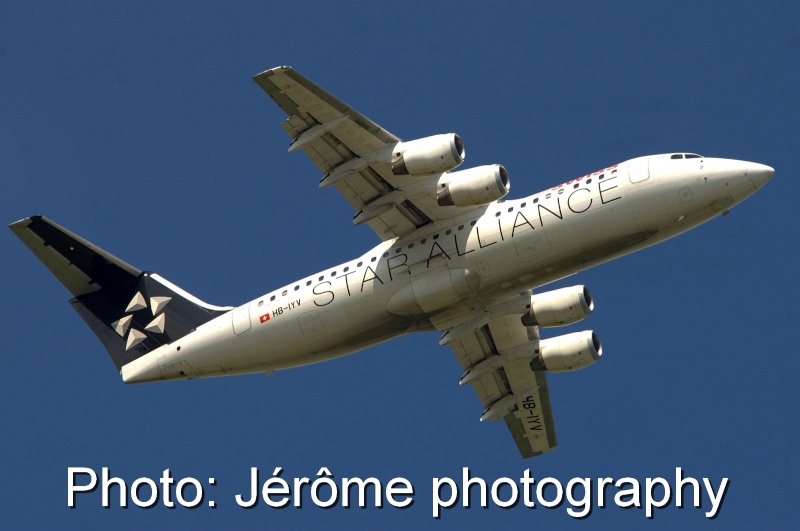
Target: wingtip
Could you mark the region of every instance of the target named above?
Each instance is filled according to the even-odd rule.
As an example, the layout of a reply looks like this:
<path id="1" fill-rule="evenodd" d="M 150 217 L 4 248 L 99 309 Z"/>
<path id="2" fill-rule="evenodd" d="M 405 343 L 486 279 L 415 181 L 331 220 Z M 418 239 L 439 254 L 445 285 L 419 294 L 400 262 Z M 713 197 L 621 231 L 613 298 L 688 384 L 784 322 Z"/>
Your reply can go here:
<path id="1" fill-rule="evenodd" d="M 268 69 L 253 76 L 252 75 L 252 79 L 256 81 L 259 79 L 273 75 L 276 73 L 285 71 L 292 70 L 292 67 L 287 65 L 283 65 Z"/>

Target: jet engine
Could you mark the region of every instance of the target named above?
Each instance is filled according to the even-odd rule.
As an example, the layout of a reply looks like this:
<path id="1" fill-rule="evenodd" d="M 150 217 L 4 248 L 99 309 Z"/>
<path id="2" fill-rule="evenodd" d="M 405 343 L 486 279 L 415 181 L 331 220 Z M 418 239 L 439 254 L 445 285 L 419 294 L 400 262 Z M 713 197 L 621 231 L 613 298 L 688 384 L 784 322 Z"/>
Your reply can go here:
<path id="1" fill-rule="evenodd" d="M 599 359 L 602 354 L 602 347 L 598 337 L 593 331 L 583 331 L 541 340 L 540 339 L 538 352 L 534 354 L 531 366 L 534 370 L 546 370 L 550 372 L 564 372 L 577 370 L 589 366 Z"/>
<path id="2" fill-rule="evenodd" d="M 392 171 L 395 175 L 425 175 L 446 172 L 460 165 L 465 157 L 465 150 L 462 140 L 457 134 L 449 133 L 432 136 L 407 142 L 401 142 L 395 145 L 391 153 L 391 161 Z"/>
<path id="3" fill-rule="evenodd" d="M 486 204 L 504 197 L 509 192 L 510 186 L 508 173 L 502 165 L 497 164 L 476 167 L 461 171 L 444 174 L 439 180 L 436 190 L 437 203 L 441 206 L 476 206 Z"/>
<path id="4" fill-rule="evenodd" d="M 523 318 L 523 323 L 527 326 L 538 325 L 542 327 L 555 327 L 573 324 L 587 317 L 594 309 L 593 299 L 587 287 L 583 284 L 532 295 L 529 312 Z"/>

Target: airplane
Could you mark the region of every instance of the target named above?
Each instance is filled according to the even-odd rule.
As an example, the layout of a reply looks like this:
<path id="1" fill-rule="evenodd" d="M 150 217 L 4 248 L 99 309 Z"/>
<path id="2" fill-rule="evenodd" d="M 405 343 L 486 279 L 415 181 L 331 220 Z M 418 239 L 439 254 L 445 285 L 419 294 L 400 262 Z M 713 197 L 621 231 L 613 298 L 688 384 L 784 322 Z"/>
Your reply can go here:
<path id="1" fill-rule="evenodd" d="M 354 209 L 353 224 L 370 226 L 381 242 L 364 254 L 283 286 L 236 307 L 209 305 L 154 272 L 142 271 L 41 215 L 11 223 L 10 228 L 72 293 L 71 304 L 104 345 L 125 383 L 199 378 L 281 370 L 344 356 L 410 332 L 439 331 L 439 345 L 451 348 L 463 370 L 459 384 L 472 386 L 482 405 L 481 421 L 505 421 L 523 458 L 540 455 L 558 446 L 546 374 L 572 371 L 589 366 L 602 356 L 602 345 L 595 331 L 582 331 L 542 339 L 539 329 L 574 324 L 591 314 L 595 303 L 588 288 L 580 285 L 547 291 L 531 291 L 584 270 L 664 241 L 725 213 L 766 184 L 775 172 L 767 165 L 680 152 L 639 157 L 606 167 L 521 199 L 504 199 L 511 187 L 507 170 L 499 163 L 455 171 L 465 158 L 464 142 L 454 132 L 404 142 L 286 65 L 262 72 L 252 78 L 288 117 L 280 124 L 291 139 L 288 152 L 303 151 L 323 174 L 319 188 L 335 188 Z"/>

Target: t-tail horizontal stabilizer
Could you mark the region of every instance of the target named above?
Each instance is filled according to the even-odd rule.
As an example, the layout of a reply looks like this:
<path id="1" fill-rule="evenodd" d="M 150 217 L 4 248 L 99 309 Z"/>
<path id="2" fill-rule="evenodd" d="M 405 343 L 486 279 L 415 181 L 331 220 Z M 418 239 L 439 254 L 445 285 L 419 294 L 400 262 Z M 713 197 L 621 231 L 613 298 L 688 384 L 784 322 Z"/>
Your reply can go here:
<path id="1" fill-rule="evenodd" d="M 143 272 L 42 216 L 32 216 L 9 225 L 10 229 L 23 241 L 75 297 L 69 301 L 106 347 L 117 369 L 155 349 L 183 337 L 202 324 L 230 310 L 230 307 L 217 307 L 205 303 L 154 273 Z"/>

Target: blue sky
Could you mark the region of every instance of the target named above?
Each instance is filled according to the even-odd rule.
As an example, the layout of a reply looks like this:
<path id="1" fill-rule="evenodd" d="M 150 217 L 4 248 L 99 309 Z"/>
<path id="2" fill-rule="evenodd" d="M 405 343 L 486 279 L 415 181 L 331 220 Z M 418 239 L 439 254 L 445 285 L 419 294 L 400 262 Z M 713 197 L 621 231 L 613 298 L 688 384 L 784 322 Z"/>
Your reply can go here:
<path id="1" fill-rule="evenodd" d="M 0 5 L 0 209 L 7 223 L 41 213 L 142 269 L 155 271 L 212 304 L 239 304 L 292 280 L 354 257 L 378 241 L 367 227 L 351 227 L 351 208 L 332 190 L 318 190 L 318 172 L 302 154 L 287 154 L 288 138 L 278 125 L 285 117 L 249 78 L 267 68 L 287 63 L 404 140 L 453 130 L 465 139 L 468 166 L 502 162 L 511 173 L 512 197 L 521 197 L 635 156 L 681 150 L 770 164 L 777 172 L 768 186 L 731 212 L 679 238 L 562 281 L 589 285 L 598 303 L 594 315 L 568 331 L 594 328 L 605 343 L 602 361 L 583 371 L 549 378 L 560 447 L 539 459 L 521 461 L 504 425 L 479 424 L 481 406 L 471 390 L 459 388 L 460 369 L 449 349 L 437 347 L 437 334 L 412 335 L 332 362 L 272 374 L 161 384 L 124 386 L 100 343 L 66 302 L 70 295 L 9 231 L 0 234 L 4 254 L 2 410 L 0 505 L 3 523 L 18 527 L 134 528 L 152 524 L 176 527 L 384 528 L 584 525 L 559 509 L 450 509 L 437 521 L 430 517 L 431 478 L 459 477 L 465 465 L 483 479 L 519 478 L 527 467 L 536 478 L 673 477 L 677 466 L 695 478 L 731 479 L 719 518 L 709 523 L 697 509 L 664 509 L 648 521 L 640 509 L 599 508 L 587 519 L 595 527 L 791 527 L 794 523 L 797 424 L 796 263 L 797 140 L 800 127 L 800 8 L 793 2 L 532 2 L 502 5 L 456 2 L 242 4 L 188 9 L 181 3 L 117 3 Z M 312 477 L 325 465 L 338 477 L 408 478 L 417 489 L 410 509 L 238 509 L 232 496 L 245 490 L 253 465 L 266 477 L 279 465 L 287 478 Z M 66 508 L 68 466 L 105 467 L 130 482 L 141 476 L 216 477 L 215 509 L 102 509 L 98 494 L 79 498 L 77 510 Z"/>

